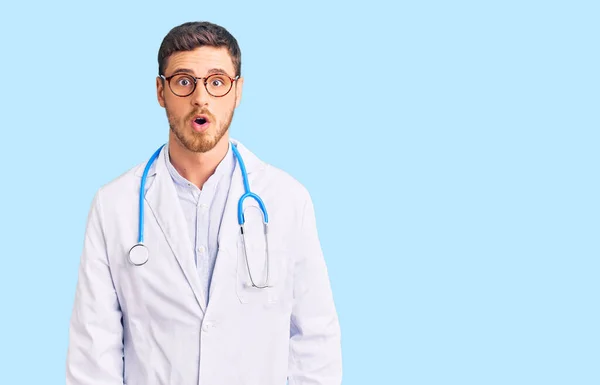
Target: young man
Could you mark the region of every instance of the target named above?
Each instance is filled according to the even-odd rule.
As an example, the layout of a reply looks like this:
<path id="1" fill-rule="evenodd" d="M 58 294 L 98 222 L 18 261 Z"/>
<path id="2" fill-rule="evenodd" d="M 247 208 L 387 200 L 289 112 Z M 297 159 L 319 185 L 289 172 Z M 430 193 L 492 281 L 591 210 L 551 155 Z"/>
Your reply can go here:
<path id="1" fill-rule="evenodd" d="M 93 200 L 88 219 L 71 322 L 66 376 L 68 385 L 284 385 L 340 385 L 342 372 L 340 329 L 326 267 L 318 237 L 312 201 L 306 189 L 288 174 L 262 161 L 237 141 L 229 138 L 229 127 L 242 95 L 241 54 L 236 39 L 222 27 L 205 21 L 176 26 L 164 39 L 158 54 L 159 74 L 156 81 L 158 102 L 166 111 L 170 127 L 168 143 L 156 151 L 151 158 L 99 189 Z"/>

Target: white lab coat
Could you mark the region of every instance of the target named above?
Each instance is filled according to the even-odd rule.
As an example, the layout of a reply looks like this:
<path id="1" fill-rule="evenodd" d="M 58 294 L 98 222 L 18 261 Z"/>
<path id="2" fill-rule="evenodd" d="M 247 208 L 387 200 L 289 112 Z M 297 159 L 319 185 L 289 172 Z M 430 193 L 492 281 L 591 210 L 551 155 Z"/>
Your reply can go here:
<path id="1" fill-rule="evenodd" d="M 67 385 L 284 385 L 287 379 L 290 385 L 337 385 L 341 383 L 342 366 L 340 330 L 325 262 L 321 250 L 311 198 L 304 187 L 286 173 L 261 161 L 240 143 L 234 140 L 246 165 L 251 190 L 263 199 L 269 216 L 270 279 L 273 287 L 266 289 L 248 287 L 248 274 L 240 239 L 236 205 L 244 190 L 240 168 L 236 165 L 219 234 L 219 247 L 207 306 L 196 268 L 191 241 L 179 200 L 164 161 L 164 148 L 148 174 L 145 200 L 144 241 L 150 252 L 150 260 L 144 266 L 134 266 L 128 262 L 128 250 L 137 242 L 140 181 L 146 161 L 98 190 L 89 213 L 70 328 L 66 370 Z M 250 261 L 255 281 L 262 283 L 264 258 L 257 262 L 251 256 Z M 253 257 L 257 255 L 260 238 L 247 240 Z M 257 205 L 249 197 L 243 206 Z M 251 210 L 246 210 L 248 225 Z"/>

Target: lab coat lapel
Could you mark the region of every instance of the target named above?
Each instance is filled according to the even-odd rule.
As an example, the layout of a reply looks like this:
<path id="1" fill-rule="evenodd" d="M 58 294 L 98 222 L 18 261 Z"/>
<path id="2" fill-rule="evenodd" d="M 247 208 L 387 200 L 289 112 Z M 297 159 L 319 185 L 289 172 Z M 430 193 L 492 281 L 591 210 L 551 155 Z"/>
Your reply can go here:
<path id="1" fill-rule="evenodd" d="M 206 310 L 205 297 L 203 292 L 195 265 L 193 249 L 190 239 L 185 219 L 174 184 L 166 166 L 167 146 L 165 146 L 156 160 L 155 168 L 156 172 L 155 179 L 150 187 L 147 191 L 145 198 L 181 268 L 192 289 L 197 300 L 203 312 Z"/>
<path id="2" fill-rule="evenodd" d="M 229 249 L 230 252 L 234 253 L 236 242 L 240 232 L 237 216 L 238 202 L 241 197 L 244 193 L 244 189 L 242 175 L 239 165 L 236 160 L 233 172 L 227 199 L 219 231 L 218 239 L 219 249 Z"/>

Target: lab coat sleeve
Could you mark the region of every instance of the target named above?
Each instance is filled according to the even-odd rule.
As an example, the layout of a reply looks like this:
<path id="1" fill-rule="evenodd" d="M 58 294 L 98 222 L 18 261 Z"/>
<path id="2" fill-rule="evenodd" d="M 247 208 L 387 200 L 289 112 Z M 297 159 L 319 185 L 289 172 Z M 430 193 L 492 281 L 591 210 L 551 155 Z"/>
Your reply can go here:
<path id="1" fill-rule="evenodd" d="M 288 381 L 289 385 L 340 385 L 342 380 L 342 361 L 340 328 L 327 269 L 318 236 L 313 201 L 309 198 L 304 207 L 302 224 L 299 233 L 297 258 L 295 262 L 294 273 L 293 306 L 291 318 L 289 365 Z"/>
<path id="2" fill-rule="evenodd" d="M 69 330 L 69 342 L 66 366 L 66 385 L 123 385 L 123 353 L 121 313 L 109 266 L 103 226 L 99 191 L 94 198 L 88 217 L 80 263 L 74 301 Z"/>

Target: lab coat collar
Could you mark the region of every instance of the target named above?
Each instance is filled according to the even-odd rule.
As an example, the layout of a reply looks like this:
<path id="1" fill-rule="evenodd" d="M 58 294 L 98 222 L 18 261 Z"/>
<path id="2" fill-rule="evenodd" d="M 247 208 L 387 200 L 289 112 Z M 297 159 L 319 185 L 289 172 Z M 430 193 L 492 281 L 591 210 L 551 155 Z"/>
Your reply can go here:
<path id="1" fill-rule="evenodd" d="M 235 145 L 236 145 L 245 164 L 246 170 L 248 174 L 250 174 L 261 169 L 265 167 L 265 163 L 239 141 L 233 138 L 229 140 Z M 141 178 L 143 174 L 144 169 L 146 165 L 146 161 L 143 164 L 139 165 L 135 173 L 135 175 Z M 157 171 L 156 163 L 158 162 L 154 162 L 150 169 L 148 173 L 148 177 L 156 176 L 155 175 Z M 168 146 L 169 145 L 165 145 L 161 151 L 159 159 L 165 155 L 163 153 L 167 150 Z M 168 172 L 168 171 L 165 167 L 165 171 Z"/>

